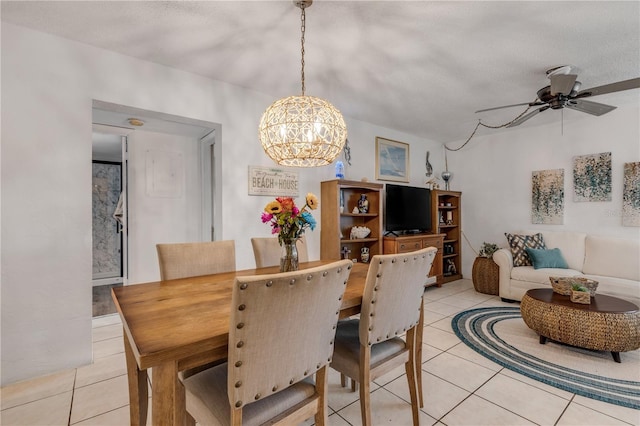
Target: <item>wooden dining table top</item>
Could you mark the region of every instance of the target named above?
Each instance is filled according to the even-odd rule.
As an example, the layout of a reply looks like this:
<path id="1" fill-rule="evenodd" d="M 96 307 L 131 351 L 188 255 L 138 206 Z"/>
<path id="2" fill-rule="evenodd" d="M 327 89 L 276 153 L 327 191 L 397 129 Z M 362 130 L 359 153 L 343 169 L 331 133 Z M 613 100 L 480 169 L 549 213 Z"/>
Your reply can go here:
<path id="1" fill-rule="evenodd" d="M 143 370 L 165 362 L 183 359 L 205 352 L 212 354 L 226 354 L 228 337 L 232 288 L 235 278 L 241 276 L 252 276 L 279 272 L 279 266 L 244 270 L 211 275 L 130 285 L 112 289 L 112 295 L 117 309 L 121 317 L 124 330 L 139 369 Z M 343 298 L 340 317 L 344 318 L 359 312 L 369 264 L 354 263 L 347 284 Z M 334 261 L 323 260 L 301 263 L 300 270 L 329 264 Z"/>

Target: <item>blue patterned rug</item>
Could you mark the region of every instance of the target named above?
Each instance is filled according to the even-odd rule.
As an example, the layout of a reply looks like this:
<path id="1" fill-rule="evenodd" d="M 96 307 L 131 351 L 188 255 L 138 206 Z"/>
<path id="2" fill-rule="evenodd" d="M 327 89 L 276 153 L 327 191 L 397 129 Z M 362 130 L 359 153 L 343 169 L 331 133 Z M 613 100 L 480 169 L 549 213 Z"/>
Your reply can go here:
<path id="1" fill-rule="evenodd" d="M 587 350 L 549 341 L 543 345 L 539 343 L 539 336 L 527 327 L 521 317 L 519 307 L 491 307 L 468 310 L 460 313 L 452 319 L 452 327 L 458 337 L 473 350 L 504 367 L 554 387 L 582 396 L 634 409 L 640 409 L 640 350 L 620 353 L 622 362 L 618 363 L 614 362 L 609 352 Z"/>

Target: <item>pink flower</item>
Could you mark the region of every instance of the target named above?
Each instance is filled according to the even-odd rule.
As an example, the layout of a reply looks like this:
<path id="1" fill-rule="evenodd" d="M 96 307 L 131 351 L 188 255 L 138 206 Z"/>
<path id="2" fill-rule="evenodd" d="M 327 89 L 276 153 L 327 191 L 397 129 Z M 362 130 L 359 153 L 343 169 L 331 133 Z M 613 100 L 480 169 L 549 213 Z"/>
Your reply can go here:
<path id="1" fill-rule="evenodd" d="M 299 211 L 298 207 L 294 206 L 293 205 L 292 212 L 292 217 L 296 217 L 299 213 Z"/>
<path id="2" fill-rule="evenodd" d="M 273 218 L 273 214 L 263 212 L 261 216 L 261 219 L 263 223 L 267 223 L 268 222 Z"/>

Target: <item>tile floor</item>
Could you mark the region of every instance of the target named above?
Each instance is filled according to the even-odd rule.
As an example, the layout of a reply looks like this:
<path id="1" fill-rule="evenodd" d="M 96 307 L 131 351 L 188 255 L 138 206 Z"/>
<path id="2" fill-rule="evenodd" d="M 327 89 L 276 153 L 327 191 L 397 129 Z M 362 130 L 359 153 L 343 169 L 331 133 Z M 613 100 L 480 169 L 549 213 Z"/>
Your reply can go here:
<path id="1" fill-rule="evenodd" d="M 425 393 L 425 406 L 420 413 L 420 425 L 640 425 L 640 411 L 625 408 L 581 397 L 532 380 L 506 369 L 482 357 L 460 342 L 451 329 L 451 317 L 460 311 L 475 307 L 503 305 L 498 297 L 476 293 L 470 280 L 461 280 L 426 290 L 423 359 L 423 386 Z M 128 425 L 128 395 L 121 326 L 118 315 L 108 315 L 93 319 L 94 364 L 15 384 L 2 388 L 1 425 Z M 411 425 L 411 416 L 407 385 L 403 370 L 399 368 L 378 379 L 372 386 L 372 415 L 374 425 Z M 329 402 L 331 425 L 361 425 L 358 394 L 340 387 L 338 373 L 330 374 Z"/>

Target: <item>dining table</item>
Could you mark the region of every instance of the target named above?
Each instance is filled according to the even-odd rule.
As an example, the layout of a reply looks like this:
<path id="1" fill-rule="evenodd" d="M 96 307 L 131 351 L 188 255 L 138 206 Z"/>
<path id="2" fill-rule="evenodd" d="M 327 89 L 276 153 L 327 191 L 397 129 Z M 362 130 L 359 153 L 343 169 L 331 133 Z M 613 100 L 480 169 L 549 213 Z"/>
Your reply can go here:
<path id="1" fill-rule="evenodd" d="M 186 412 L 184 388 L 178 377 L 179 372 L 227 358 L 230 311 L 233 284 L 236 277 L 278 273 L 280 266 L 273 266 L 178 279 L 129 285 L 112 289 L 112 297 L 122 321 L 130 404 L 130 422 L 132 426 L 146 425 L 149 396 L 148 370 L 151 370 L 151 413 L 153 425 L 173 425 L 194 424 Z M 342 301 L 339 317 L 346 318 L 359 313 L 369 264 L 355 261 L 349 276 Z M 300 270 L 329 264 L 336 260 L 321 260 L 300 263 Z M 419 331 L 416 357 L 417 365 L 421 365 L 422 333 Z M 419 324 L 423 325 L 423 314 Z"/>

